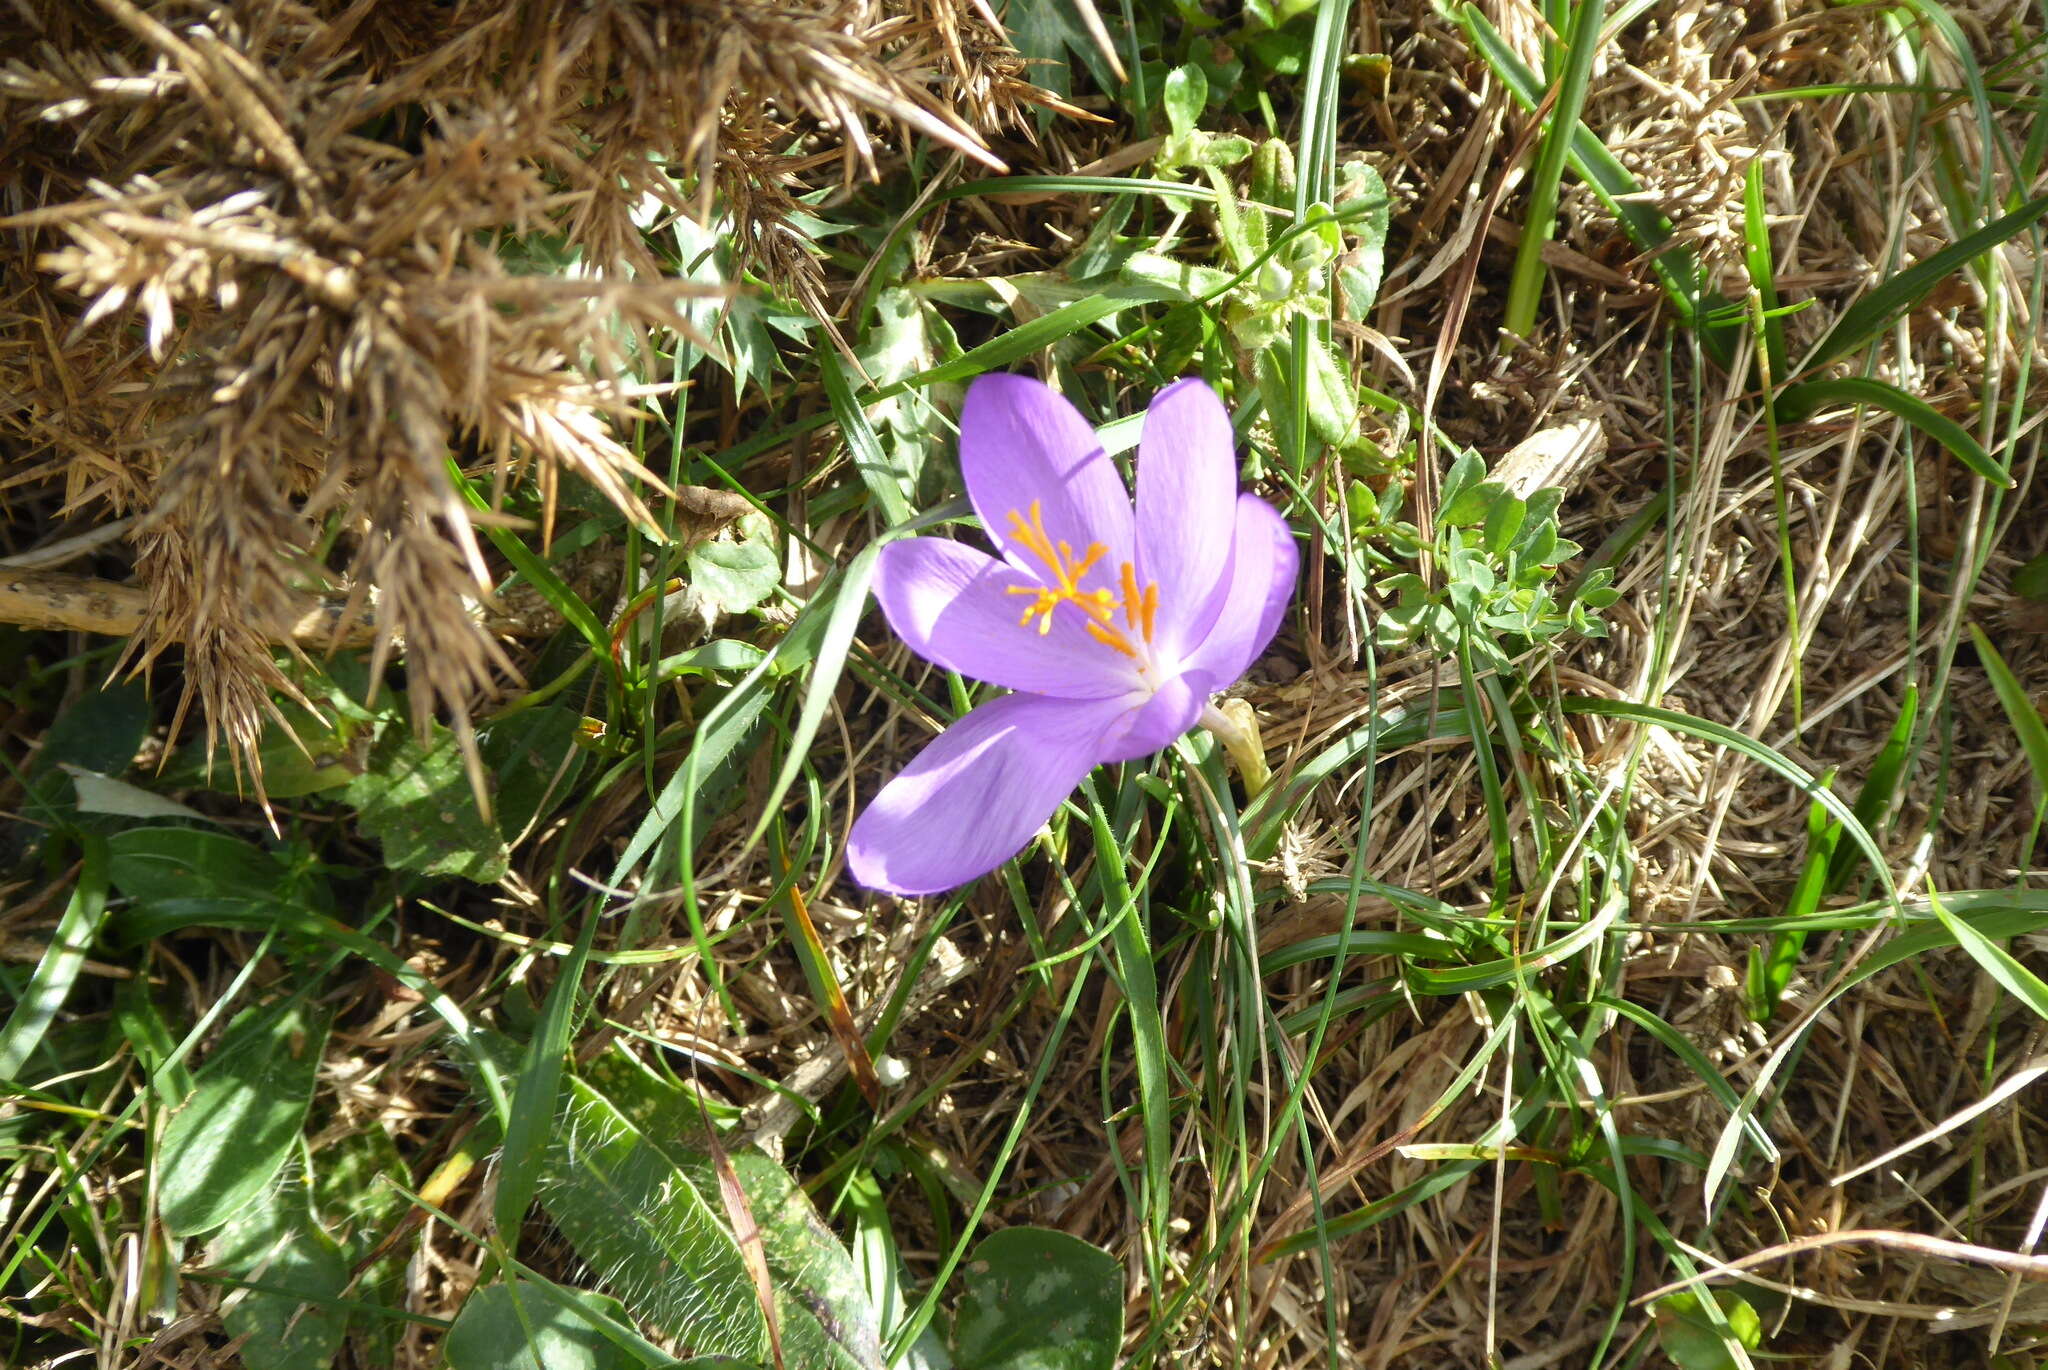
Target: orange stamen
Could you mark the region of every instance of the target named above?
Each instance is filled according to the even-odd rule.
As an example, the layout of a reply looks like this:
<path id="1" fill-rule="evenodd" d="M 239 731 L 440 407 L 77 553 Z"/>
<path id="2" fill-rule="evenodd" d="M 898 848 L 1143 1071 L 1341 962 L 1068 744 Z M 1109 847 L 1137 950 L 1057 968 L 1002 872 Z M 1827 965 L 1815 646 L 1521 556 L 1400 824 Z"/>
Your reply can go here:
<path id="1" fill-rule="evenodd" d="M 1125 628 L 1141 628 L 1145 642 L 1151 642 L 1157 606 L 1157 583 L 1139 587 L 1133 563 L 1120 563 L 1119 593 L 1104 587 L 1084 591 L 1079 584 L 1108 551 L 1101 543 L 1091 543 L 1078 556 L 1067 541 L 1054 542 L 1044 527 L 1041 502 L 1033 500 L 1026 515 L 1013 510 L 1009 514 L 1009 534 L 1014 543 L 1044 566 L 1053 583 L 1047 585 L 1007 587 L 1008 594 L 1034 596 L 1018 623 L 1028 629 L 1036 618 L 1040 636 L 1050 633 L 1053 613 L 1061 604 L 1072 603 L 1082 612 L 1084 629 L 1099 642 L 1134 660 L 1140 654 L 1127 635 L 1112 625 L 1118 606 L 1122 609 Z"/>
<path id="2" fill-rule="evenodd" d="M 1135 659 L 1136 651 L 1122 634 L 1111 628 L 1105 627 L 1091 619 L 1085 622 L 1084 626 L 1091 636 L 1123 655 Z"/>
<path id="3" fill-rule="evenodd" d="M 1121 579 L 1122 599 L 1127 627 L 1137 627 L 1141 597 L 1136 580 L 1133 563 L 1126 562 L 1121 564 Z"/>

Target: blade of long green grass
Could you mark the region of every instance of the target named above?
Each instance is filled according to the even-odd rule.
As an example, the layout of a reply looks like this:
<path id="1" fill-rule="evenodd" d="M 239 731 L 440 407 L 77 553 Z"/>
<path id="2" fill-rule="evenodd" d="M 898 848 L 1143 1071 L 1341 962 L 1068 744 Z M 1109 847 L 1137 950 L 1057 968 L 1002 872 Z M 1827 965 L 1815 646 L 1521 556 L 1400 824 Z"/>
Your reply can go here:
<path id="1" fill-rule="evenodd" d="M 1761 313 L 1761 294 L 1753 290 L 1750 296 L 1751 327 L 1756 331 L 1757 373 L 1763 396 L 1763 411 L 1773 504 L 1774 529 L 1779 555 L 1779 569 L 1786 622 L 1785 633 L 1789 644 L 1790 696 L 1793 730 L 1801 729 L 1804 715 L 1804 657 L 1805 635 L 1801 630 L 1800 598 L 1797 575 L 1797 562 L 1792 545 L 1791 517 L 1778 424 L 1778 412 L 1773 393 L 1779 374 L 1770 364 L 1765 331 L 1769 322 Z"/>
<path id="2" fill-rule="evenodd" d="M 1649 1009 L 1620 997 L 1598 996 L 1591 1002 L 1606 1011 L 1626 1019 L 1650 1034 L 1685 1065 L 1695 1078 L 1735 1116 L 1739 1108 L 1740 1098 L 1725 1076 L 1688 1037 Z M 1766 1157 L 1776 1158 L 1777 1150 L 1766 1131 L 1752 1118 L 1744 1116 L 1742 1121 L 1751 1139 Z"/>
<path id="3" fill-rule="evenodd" d="M 1941 40 L 1948 56 L 1962 73 L 1963 89 L 1969 100 L 1979 141 L 1975 183 L 1971 190 L 1970 213 L 1963 221 L 1973 221 L 1995 203 L 1995 178 L 2002 144 L 1984 74 L 1976 58 L 1973 44 L 1952 15 L 1940 4 L 1929 0 L 1903 0 L 1892 15 L 1910 14 Z M 1961 182 L 1964 156 L 1937 121 L 1936 130 L 1951 179 Z M 1919 93 L 1930 106 L 1938 92 L 1928 88 Z"/>
<path id="4" fill-rule="evenodd" d="M 937 1314 L 942 1296 L 947 1292 L 952 1275 L 963 1260 L 995 1195 L 1058 1057 L 1056 1049 L 1078 1009 L 1089 980 L 1090 961 L 1085 958 L 1075 963 L 1077 968 L 1045 1040 L 1046 1044 L 1015 1110 L 1011 1124 L 988 1162 L 988 1176 L 961 1224 L 959 1238 L 941 1261 L 925 1295 L 900 1324 L 886 1351 L 886 1363 L 896 1365 Z"/>
<path id="5" fill-rule="evenodd" d="M 1504 324 L 1505 331 L 1515 338 L 1527 338 L 1533 329 L 1545 273 L 1541 250 L 1553 237 L 1561 178 L 1580 119 L 1605 15 L 1604 0 L 1580 0 L 1575 9 L 1556 86 L 1552 112 L 1541 137 L 1528 185 L 1528 205 L 1509 283 Z"/>
<path id="6" fill-rule="evenodd" d="M 72 893 L 24 991 L 0 1029 L 0 1081 L 18 1078 L 61 1009 L 84 966 L 86 954 L 97 934 L 106 907 L 108 888 L 108 850 L 106 840 L 95 833 L 81 836 L 82 855 Z"/>
<path id="7" fill-rule="evenodd" d="M 1153 1251 L 1147 1255 L 1148 1264 L 1158 1270 L 1166 1254 L 1166 1223 L 1172 1207 L 1169 1170 L 1171 1161 L 1170 1106 L 1165 1026 L 1159 1001 L 1154 955 L 1138 898 L 1127 879 L 1125 853 L 1091 783 L 1082 788 L 1096 850 L 1096 865 L 1104 897 L 1103 918 L 1109 925 L 1118 982 L 1122 989 L 1133 1043 L 1133 1064 L 1138 1078 L 1140 1111 L 1145 1133 L 1144 1147 L 1147 1197 L 1142 1206 Z"/>
<path id="8" fill-rule="evenodd" d="M 2048 726 L 2034 707 L 2027 690 L 1980 627 L 1972 622 L 1969 630 L 1980 660 L 2019 740 L 2032 772 L 2039 796 L 2048 799 Z"/>
<path id="9" fill-rule="evenodd" d="M 1858 821 L 1873 834 L 1877 833 L 1892 805 L 1907 770 L 1918 713 L 1919 687 L 1908 683 L 1904 691 L 1899 716 L 1868 773 L 1852 809 Z M 1826 885 L 1828 893 L 1840 892 L 1862 863 L 1861 854 L 1838 846 L 1831 860 Z"/>
<path id="10" fill-rule="evenodd" d="M 592 948 L 599 919 L 594 911 L 586 913 L 577 941 L 562 964 L 544 1004 L 540 1019 L 524 1052 L 508 1110 L 493 1210 L 497 1238 L 507 1254 L 516 1254 L 522 1223 L 539 1187 L 556 1118 L 561 1083 L 583 972 Z"/>
<path id="11" fill-rule="evenodd" d="M 1568 695 L 1560 700 L 1563 711 L 1618 718 L 1665 728 L 1728 748 L 1773 772 L 1823 806 L 1835 820 L 1843 824 L 1845 834 L 1862 850 L 1878 873 L 1889 906 L 1903 914 L 1896 888 L 1877 842 L 1852 809 L 1811 774 L 1774 749 L 1730 727 L 1684 713 L 1629 701 Z"/>
<path id="12" fill-rule="evenodd" d="M 865 412 L 855 398 L 841 358 L 834 353 L 820 354 L 820 372 L 834 419 L 848 445 L 856 470 L 873 496 L 885 522 L 892 525 L 907 521 L 914 513 L 904 495 L 900 481 L 883 452 L 879 438 Z"/>
<path id="13" fill-rule="evenodd" d="M 1809 804 L 1806 857 L 1781 915 L 1791 925 L 1774 937 L 1767 951 L 1751 947 L 1746 988 L 1752 1020 L 1768 1022 L 1792 977 L 1808 934 L 1803 924 L 1816 912 L 1825 892 L 1830 863 L 1839 842 L 1840 826 L 1829 822 L 1826 809 L 1818 803 Z M 1823 786 L 1832 784 L 1832 771 L 1820 779 Z"/>
<path id="14" fill-rule="evenodd" d="M 512 565 L 517 573 L 535 588 L 547 601 L 597 652 L 608 655 L 610 643 L 609 633 L 590 608 L 545 561 L 509 530 L 492 521 L 485 521 L 480 525 L 494 546 Z M 491 512 L 488 498 L 451 461 L 447 468 L 451 479 L 471 508 L 479 512 Z"/>
<path id="15" fill-rule="evenodd" d="M 1853 303 L 1799 364 L 1800 374 L 1810 373 L 1865 347 L 1908 310 L 1925 298 L 1939 282 L 1967 263 L 2033 227 L 2048 211 L 2048 194 L 2029 199 L 2014 210 L 1892 277 Z"/>
<path id="16" fill-rule="evenodd" d="M 1964 951 L 1995 981 L 2039 1017 L 2048 1020 L 2048 986 L 1994 940 L 1965 920 L 1949 913 L 1938 895 L 1930 889 L 1929 904 L 1944 929 Z"/>
<path id="17" fill-rule="evenodd" d="M 813 597 L 808 613 L 815 613 L 822 599 L 831 604 L 811 667 L 802 706 L 788 742 L 785 759 L 760 806 L 760 812 L 744 844 L 749 848 L 759 841 L 779 810 L 780 801 L 807 760 L 811 743 L 830 708 L 863 614 L 880 553 L 889 539 L 884 536 L 865 546 L 836 578 L 828 600 L 824 590 Z"/>
<path id="18" fill-rule="evenodd" d="M 1590 1361 L 1591 1370 L 1599 1370 L 1627 1309 L 1626 1293 L 1634 1284 L 1638 1201 L 1627 1178 L 1629 1171 L 1623 1141 L 1614 1118 L 1612 1103 L 1592 1054 L 1599 1035 L 1587 1025 L 1596 1042 L 1582 1040 L 1547 995 L 1524 983 L 1516 990 L 1534 1029 L 1540 1029 L 1568 1058 L 1551 1069 L 1554 1077 L 1571 1079 L 1578 1086 L 1576 1098 L 1591 1106 L 1595 1125 L 1606 1148 L 1618 1183 L 1613 1187 L 1619 1208 L 1621 1257 L 1609 1319 Z"/>
<path id="19" fill-rule="evenodd" d="M 1976 475 L 2002 489 L 2012 488 L 2015 479 L 1968 431 L 1921 399 L 1882 381 L 1858 377 L 1806 381 L 1788 387 L 1776 395 L 1776 412 L 1788 421 L 1803 421 L 1829 404 L 1870 405 L 1886 410 L 1943 446 Z"/>
<path id="20" fill-rule="evenodd" d="M 1745 261 L 1752 287 L 1760 298 L 1764 357 L 1771 377 L 1781 379 L 1787 375 L 1787 361 L 1782 320 L 1779 316 L 1779 299 L 1775 282 L 1775 270 L 1765 206 L 1762 158 L 1753 157 L 1745 170 L 1744 197 L 1744 233 Z"/>
<path id="21" fill-rule="evenodd" d="M 1733 359 L 1733 344 L 1726 327 L 1710 320 L 1699 261 L 1689 248 L 1673 243 L 1674 225 L 1643 198 L 1641 186 L 1593 131 L 1580 122 L 1572 127 L 1567 162 L 1616 218 L 1648 261 L 1683 322 L 1699 333 L 1702 347 L 1718 363 L 1725 366 Z M 1457 5 L 1454 15 L 1487 65 L 1499 76 L 1507 90 L 1527 111 L 1539 108 L 1546 92 L 1541 79 L 1526 67 L 1475 4 Z"/>

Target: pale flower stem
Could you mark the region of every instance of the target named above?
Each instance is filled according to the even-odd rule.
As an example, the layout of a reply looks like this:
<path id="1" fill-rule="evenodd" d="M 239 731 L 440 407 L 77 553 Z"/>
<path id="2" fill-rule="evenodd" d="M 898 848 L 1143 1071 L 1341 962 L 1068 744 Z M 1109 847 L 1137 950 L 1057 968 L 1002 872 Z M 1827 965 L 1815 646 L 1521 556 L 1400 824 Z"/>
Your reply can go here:
<path id="1" fill-rule="evenodd" d="M 1241 699 L 1226 699 L 1206 704 L 1197 722 L 1213 734 L 1229 755 L 1243 782 L 1248 800 L 1257 796 L 1270 783 L 1271 771 L 1266 761 L 1257 716 L 1248 702 Z"/>

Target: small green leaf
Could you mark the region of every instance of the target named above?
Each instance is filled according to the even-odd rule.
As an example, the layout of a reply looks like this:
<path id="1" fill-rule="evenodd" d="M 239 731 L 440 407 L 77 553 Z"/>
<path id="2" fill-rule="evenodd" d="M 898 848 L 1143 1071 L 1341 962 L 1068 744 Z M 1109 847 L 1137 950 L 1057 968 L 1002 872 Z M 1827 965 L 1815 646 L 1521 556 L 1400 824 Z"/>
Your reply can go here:
<path id="1" fill-rule="evenodd" d="M 2048 601 L 2048 552 L 2026 561 L 2015 571 L 2011 579 L 2011 587 L 2014 594 L 2022 598 L 2038 602 Z"/>
<path id="2" fill-rule="evenodd" d="M 1438 492 L 1439 507 L 1438 526 L 1445 526 L 1444 514 L 1466 488 L 1482 479 L 1485 471 L 1483 460 L 1475 453 L 1464 450 L 1444 473 Z"/>
<path id="3" fill-rule="evenodd" d="M 1484 520 L 1497 499 L 1504 493 L 1503 487 L 1492 481 L 1482 481 L 1468 484 L 1462 483 L 1455 494 L 1451 493 L 1450 483 L 1447 479 L 1444 500 L 1438 519 L 1439 526 L 1445 528 L 1467 527 L 1479 524 Z"/>
<path id="4" fill-rule="evenodd" d="M 1295 198 L 1296 172 L 1291 146 L 1285 139 L 1273 138 L 1262 142 L 1254 151 L 1250 183 L 1251 198 L 1274 207 L 1291 209 Z"/>
<path id="5" fill-rule="evenodd" d="M 1390 224 L 1390 197 L 1379 171 L 1363 161 L 1352 160 L 1338 169 L 1337 207 L 1347 215 L 1348 232 L 1355 239 L 1338 258 L 1336 277 L 1344 307 L 1344 317 L 1358 321 L 1369 320 L 1383 276 L 1385 242 Z M 1360 203 L 1369 206 L 1362 215 L 1357 212 Z"/>
<path id="6" fill-rule="evenodd" d="M 1123 1332 L 1123 1272 L 1119 1263 L 1104 1251 L 1066 1233 L 1031 1227 L 1014 1227 L 993 1234 L 975 1249 L 962 1271 L 963 1296 L 954 1324 L 953 1351 L 959 1370 L 1107 1370 L 1116 1363 Z"/>
<path id="7" fill-rule="evenodd" d="M 689 603 L 708 625 L 722 615 L 735 615 L 751 611 L 772 593 L 781 579 L 781 558 L 772 541 L 772 530 L 760 515 L 749 515 L 738 523 L 736 540 L 713 540 L 693 549 L 686 558 Z"/>
<path id="8" fill-rule="evenodd" d="M 1741 1363 L 1728 1346 L 1727 1336 L 1731 1334 L 1744 1350 L 1755 1350 L 1761 1342 L 1761 1323 L 1755 1311 L 1735 1292 L 1716 1289 L 1712 1294 L 1729 1332 L 1725 1335 L 1717 1326 L 1696 1292 L 1684 1291 L 1661 1298 L 1654 1306 L 1655 1321 L 1660 1344 L 1680 1370 L 1735 1370 Z"/>
<path id="9" fill-rule="evenodd" d="M 1312 337 L 1309 342 L 1308 395 L 1311 428 L 1321 440 L 1332 446 L 1339 446 L 1354 435 L 1358 428 L 1358 399 L 1346 369 L 1329 346 Z"/>
<path id="10" fill-rule="evenodd" d="M 1185 139 L 1195 131 L 1200 124 L 1208 99 L 1208 84 L 1206 76 L 1198 66 L 1184 65 L 1171 72 L 1165 80 L 1162 101 L 1171 132 L 1176 138 Z"/>
<path id="11" fill-rule="evenodd" d="M 147 789 L 67 763 L 61 763 L 60 768 L 72 778 L 75 787 L 77 808 L 81 814 L 100 814 L 139 819 L 172 818 L 196 822 L 212 822 L 210 818 L 183 804 Z"/>
<path id="12" fill-rule="evenodd" d="M 628 1322 L 625 1307 L 618 1300 L 586 1291 L 557 1288 L 553 1299 L 533 1282 L 522 1280 L 486 1286 L 473 1292 L 465 1302 L 447 1336 L 444 1353 L 450 1370 L 638 1370 L 651 1362 L 621 1347 L 606 1332 L 598 1317 L 621 1323 Z"/>
<path id="13" fill-rule="evenodd" d="M 1186 301 L 1210 299 L 1221 293 L 1234 278 L 1232 274 L 1213 267 L 1197 265 L 1151 252 L 1137 252 L 1122 261 L 1120 272 L 1129 280 L 1171 292 L 1173 296 Z"/>
<path id="14" fill-rule="evenodd" d="M 1253 145 L 1248 138 L 1237 135 L 1204 135 L 1194 139 L 1190 164 L 1206 168 L 1223 168 L 1237 165 L 1253 154 Z"/>
<path id="15" fill-rule="evenodd" d="M 454 733 L 434 724 L 431 741 L 424 746 L 407 730 L 395 743 L 377 753 L 369 770 L 349 783 L 343 795 L 357 810 L 362 830 L 380 841 L 387 866 L 423 874 L 452 874 L 483 884 L 501 879 L 509 870 L 509 854 L 497 828 L 478 813 Z"/>
<path id="16" fill-rule="evenodd" d="M 756 1149 L 739 1147 L 728 1150 L 728 1158 L 756 1222 L 775 1291 L 785 1361 L 790 1370 L 883 1370 L 879 1320 L 853 1256 L 819 1217 L 807 1193 L 775 1162 Z M 590 1065 L 587 1078 L 644 1137 L 656 1144 L 701 1191 L 714 1193 L 718 1180 L 709 1151 L 700 1144 L 703 1123 L 691 1097 L 635 1061 L 615 1051 Z"/>
<path id="17" fill-rule="evenodd" d="M 496 819 L 501 831 L 515 836 L 573 793 L 573 783 L 589 755 L 578 744 L 581 722 L 580 712 L 563 706 L 543 705 L 521 710 L 480 730 L 477 738 L 487 774 L 494 779 Z"/>
<path id="18" fill-rule="evenodd" d="M 1353 528 L 1362 532 L 1376 527 L 1381 519 L 1378 502 L 1370 487 L 1359 481 L 1354 480 L 1348 483 L 1346 493 L 1347 509 Z"/>
<path id="19" fill-rule="evenodd" d="M 224 1224 L 268 1186 L 283 1165 L 304 1123 L 327 1033 L 327 1019 L 313 1015 L 301 1000 L 293 1000 L 248 1014 L 233 1024 L 213 1056 L 196 1075 L 195 1089 L 167 1124 L 156 1157 L 159 1215 L 175 1235 L 186 1237 L 204 1234 Z"/>
<path id="20" fill-rule="evenodd" d="M 118 776 L 127 770 L 143 740 L 151 720 L 148 693 L 140 682 L 128 681 L 80 697 L 60 713 L 45 733 L 43 744 L 30 765 L 22 811 L 29 817 L 46 823 L 52 815 L 72 809 L 73 785 L 61 767 L 67 763 L 101 775 Z"/>
<path id="21" fill-rule="evenodd" d="M 766 1327 L 738 1246 L 715 1207 L 661 1149 L 642 1134 L 609 1101 L 579 1079 L 570 1083 L 568 1114 L 559 1120 L 544 1172 L 540 1199 L 561 1233 L 607 1288 L 632 1296 L 636 1311 L 697 1352 L 758 1357 L 766 1348 Z"/>
<path id="22" fill-rule="evenodd" d="M 846 395 L 846 402 L 858 405 L 876 439 L 877 448 L 869 453 L 856 447 L 853 453 L 870 488 L 892 483 L 898 496 L 881 504 L 884 520 L 892 525 L 903 521 L 936 490 L 933 476 L 945 465 L 948 427 L 939 412 L 956 404 L 957 387 L 932 375 L 934 369 L 959 356 L 959 343 L 939 311 L 920 294 L 904 287 L 889 287 L 876 296 L 870 326 L 855 354 L 873 389 Z M 1046 300 L 1023 278 L 1016 278 L 1017 292 L 1041 310 L 1057 309 L 1065 301 Z M 882 463 L 870 479 L 869 463 Z"/>
<path id="23" fill-rule="evenodd" d="M 266 851 L 230 834 L 192 828 L 151 826 L 126 829 L 108 839 L 110 880 L 128 898 L 147 903 L 175 900 L 276 901 L 288 885 L 289 871 Z"/>
<path id="24" fill-rule="evenodd" d="M 301 1223 L 265 1252 L 249 1277 L 265 1288 L 248 1290 L 223 1310 L 222 1326 L 230 1336 L 242 1338 L 238 1363 L 248 1370 L 324 1370 L 340 1347 L 349 1322 L 345 1311 L 325 1301 L 341 1298 L 349 1282 L 349 1268 L 335 1242 L 311 1223 Z"/>
<path id="25" fill-rule="evenodd" d="M 1486 511 L 1483 530 L 1483 544 L 1489 555 L 1500 557 L 1514 541 L 1524 522 L 1527 512 L 1527 506 L 1524 501 L 1503 488 Z"/>

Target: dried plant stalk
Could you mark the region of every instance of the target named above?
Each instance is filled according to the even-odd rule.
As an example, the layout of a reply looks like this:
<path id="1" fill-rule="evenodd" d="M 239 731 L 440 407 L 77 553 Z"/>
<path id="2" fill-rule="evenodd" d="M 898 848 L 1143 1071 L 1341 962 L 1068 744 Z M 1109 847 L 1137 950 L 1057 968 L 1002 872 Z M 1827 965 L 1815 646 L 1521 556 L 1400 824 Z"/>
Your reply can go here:
<path id="1" fill-rule="evenodd" d="M 0 16 L 0 415 L 0 489 L 61 489 L 65 508 L 91 516 L 129 516 L 143 601 L 127 660 L 146 670 L 171 643 L 183 646 L 186 695 L 238 760 L 249 760 L 273 691 L 290 691 L 273 645 L 295 642 L 325 592 L 345 597 L 339 638 L 369 631 L 380 663 L 402 641 L 421 725 L 440 712 L 463 733 L 469 704 L 512 670 L 483 613 L 492 577 L 450 463 L 491 470 L 493 490 L 534 471 L 550 507 L 561 471 L 580 475 L 635 524 L 654 526 L 642 492 L 660 489 L 613 428 L 643 418 L 659 338 L 689 331 L 678 304 L 704 288 L 667 277 L 647 238 L 648 214 L 703 212 L 720 196 L 750 264 L 819 307 L 824 298 L 812 251 L 787 222 L 819 128 L 829 124 L 846 174 L 875 171 L 884 129 L 924 135 L 999 167 L 969 120 L 1015 119 L 1031 91 L 999 33 L 935 0 L 892 14 L 871 0 L 466 0 L 431 8 L 397 0 L 22 0 Z M 133 606 L 128 595 L 95 590 L 71 601 L 119 609 L 78 618 L 12 598 L 35 621 L 104 628 Z M 554 245 L 547 265 L 520 267 L 540 240 Z M 970 22 L 981 57 L 962 51 L 957 30 Z M 942 69 L 961 90 L 931 88 Z"/>

